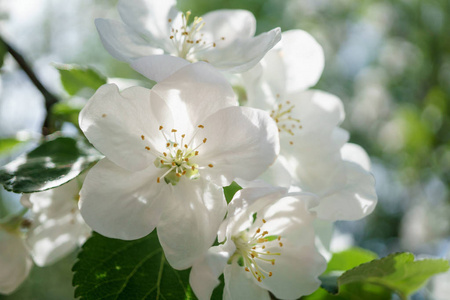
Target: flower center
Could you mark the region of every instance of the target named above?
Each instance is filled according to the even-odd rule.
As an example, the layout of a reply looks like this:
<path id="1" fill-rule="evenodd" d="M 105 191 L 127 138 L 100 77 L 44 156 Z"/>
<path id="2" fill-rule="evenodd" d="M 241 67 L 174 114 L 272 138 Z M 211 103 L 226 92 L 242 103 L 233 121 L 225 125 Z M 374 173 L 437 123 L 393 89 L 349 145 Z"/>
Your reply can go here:
<path id="1" fill-rule="evenodd" d="M 192 180 L 197 179 L 200 175 L 198 170 L 206 168 L 200 166 L 194 162 L 195 157 L 199 155 L 199 151 L 197 149 L 208 141 L 205 137 L 200 144 L 193 146 L 193 139 L 199 130 L 203 129 L 204 125 L 198 125 L 197 130 L 189 142 L 185 143 L 186 139 L 186 135 L 182 133 L 179 137 L 177 129 L 172 129 L 169 135 L 168 135 L 163 131 L 164 127 L 159 125 L 159 130 L 163 136 L 166 142 L 165 146 L 166 150 L 162 153 L 154 151 L 148 146 L 144 148 L 156 157 L 154 163 L 155 166 L 164 170 L 164 172 L 161 176 L 157 177 L 157 182 L 160 183 L 162 179 L 168 184 L 176 185 L 179 182 L 180 178 L 184 176 Z M 145 136 L 141 135 L 142 141 L 145 141 Z M 212 168 L 213 164 L 209 164 L 208 167 Z"/>
<path id="2" fill-rule="evenodd" d="M 282 104 L 279 100 L 278 103 L 270 113 L 270 116 L 274 119 L 277 124 L 279 132 L 285 132 L 294 137 L 296 130 L 302 129 L 302 125 L 300 125 L 300 120 L 292 117 L 292 111 L 295 106 L 290 101 L 286 101 Z M 290 141 L 290 144 L 293 145 L 293 141 Z M 281 97 L 277 93 L 277 98 Z"/>
<path id="3" fill-rule="evenodd" d="M 254 277 L 260 282 L 267 277 L 271 277 L 273 272 L 266 270 L 275 264 L 275 257 L 281 255 L 281 253 L 276 253 L 265 250 L 269 244 L 278 243 L 278 247 L 282 247 L 281 236 L 277 236 L 269 235 L 269 231 L 263 231 L 259 227 L 252 236 L 248 236 L 248 230 L 240 232 L 238 235 L 231 237 L 236 247 L 236 251 L 233 257 L 236 256 L 243 259 L 241 264 L 247 272 L 251 272 Z M 267 220 L 262 219 L 263 223 L 265 224 Z"/>
<path id="4" fill-rule="evenodd" d="M 216 47 L 218 41 L 209 42 L 204 40 L 204 34 L 199 32 L 205 25 L 205 23 L 201 17 L 195 16 L 192 24 L 188 25 L 191 12 L 187 11 L 186 13 L 182 13 L 181 16 L 182 18 L 181 27 L 171 27 L 170 38 L 176 50 L 176 55 L 180 57 L 188 60 L 192 62 L 197 62 L 194 53 L 199 53 Z M 168 22 L 172 24 L 172 19 L 169 19 Z M 221 37 L 221 41 L 225 40 L 225 37 Z"/>

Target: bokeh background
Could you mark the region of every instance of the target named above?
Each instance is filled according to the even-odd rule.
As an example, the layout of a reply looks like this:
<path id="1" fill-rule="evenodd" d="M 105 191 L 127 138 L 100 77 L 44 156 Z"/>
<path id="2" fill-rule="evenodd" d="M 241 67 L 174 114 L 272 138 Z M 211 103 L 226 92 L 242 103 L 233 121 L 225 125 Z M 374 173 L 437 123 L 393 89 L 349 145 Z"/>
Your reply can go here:
<path id="1" fill-rule="evenodd" d="M 341 98 L 345 105 L 346 117 L 343 127 L 351 132 L 351 141 L 362 145 L 370 155 L 380 201 L 373 214 L 361 221 L 337 223 L 332 246 L 335 251 L 354 245 L 371 250 L 382 256 L 398 251 L 411 251 L 419 257 L 436 256 L 450 258 L 450 201 L 449 192 L 450 170 L 450 0 L 247 0 L 180 0 L 178 5 L 181 10 L 191 10 L 194 16 L 219 8 L 238 8 L 250 10 L 257 17 L 258 33 L 280 26 L 283 31 L 296 28 L 306 30 L 315 37 L 324 48 L 326 59 L 325 70 L 316 88 L 335 94 Z M 141 79 L 139 75 L 126 65 L 113 59 L 102 47 L 93 22 L 96 17 L 119 19 L 114 0 L 0 0 L 0 35 L 26 58 L 44 85 L 61 99 L 82 104 L 86 99 L 79 97 L 71 99 L 63 90 L 55 64 L 78 64 L 93 67 L 108 77 Z M 44 99 L 12 58 L 7 54 L 0 70 L 0 166 L 37 144 L 45 114 Z M 13 294 L 0 299 L 72 299 L 71 268 L 76 258 L 75 253 L 52 266 L 43 268 L 34 267 L 29 279 Z M 415 295 L 414 299 L 450 299 L 450 272 L 434 278 L 427 287 Z M 0 218 L 17 209 L 18 195 L 0 190 Z M 13 137 L 24 141 L 8 152 L 2 151 L 6 139 Z M 76 129 L 68 123 L 62 126 L 66 134 L 76 134 Z"/>

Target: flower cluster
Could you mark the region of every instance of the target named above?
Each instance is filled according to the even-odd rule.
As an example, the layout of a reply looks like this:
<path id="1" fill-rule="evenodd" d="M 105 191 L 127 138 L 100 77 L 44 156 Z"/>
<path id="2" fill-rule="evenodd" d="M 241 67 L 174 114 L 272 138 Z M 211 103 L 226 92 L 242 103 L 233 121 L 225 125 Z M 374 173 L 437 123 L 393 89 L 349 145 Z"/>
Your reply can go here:
<path id="1" fill-rule="evenodd" d="M 271 299 L 272 295 L 281 299 L 295 299 L 313 292 L 321 285 L 318 277 L 326 268 L 326 261 L 319 246 L 323 237 L 315 229 L 317 223 L 359 219 L 372 212 L 377 200 L 368 157 L 361 147 L 348 143 L 349 134 L 339 126 L 344 118 L 343 104 L 336 96 L 310 88 L 316 84 L 324 68 L 323 50 L 307 32 L 297 30 L 281 33 L 279 27 L 255 37 L 256 20 L 250 12 L 242 10 L 218 10 L 199 17 L 177 11 L 175 0 L 119 0 L 119 11 L 122 22 L 98 18 L 95 22 L 103 45 L 112 56 L 128 63 L 137 71 L 157 83 L 150 89 L 136 86 L 121 90 L 114 84 L 102 85 L 79 114 L 79 126 L 90 143 L 105 156 L 89 170 L 78 196 L 78 187 L 71 187 L 72 182 L 58 189 L 23 197 L 22 202 L 33 210 L 35 218 L 26 241 L 35 262 L 40 266 L 53 262 L 86 238 L 89 231 L 82 219 L 95 231 L 107 237 L 128 240 L 141 238 L 156 230 L 167 261 L 176 269 L 191 268 L 190 284 L 198 299 L 209 299 L 223 272 L 225 281 L 223 299 Z M 222 189 L 235 181 L 243 187 L 228 204 Z M 8 233 L 0 238 L 7 239 L 28 258 L 23 241 Z M 246 99 L 237 99 L 230 82 L 246 89 Z M 76 196 L 74 201 L 55 204 L 68 193 Z M 21 276 L 29 271 L 27 258 L 21 261 Z M 58 193 L 64 187 L 74 189 Z"/>
<path id="2" fill-rule="evenodd" d="M 324 66 L 323 52 L 319 44 L 306 32 L 295 30 L 281 34 L 278 28 L 253 38 L 256 23 L 250 12 L 239 10 L 221 10 L 193 18 L 191 12 L 179 13 L 175 7 L 175 1 L 119 1 L 119 13 L 124 23 L 99 18 L 96 23 L 103 45 L 111 55 L 130 64 L 135 70 L 157 83 L 151 90 L 133 87 L 121 92 L 113 85 L 101 87 L 80 114 L 80 126 L 91 143 L 106 156 L 89 173 L 81 192 L 80 210 L 87 223 L 95 230 L 109 237 L 124 239 L 135 239 L 146 235 L 155 228 L 169 263 L 176 269 L 192 267 L 190 283 L 199 299 L 209 299 L 221 273 L 225 276 L 224 299 L 270 299 L 269 291 L 280 299 L 293 299 L 313 292 L 321 284 L 317 277 L 325 270 L 326 262 L 316 246 L 318 235 L 314 230 L 315 221 L 357 220 L 373 211 L 377 199 L 368 157 L 359 146 L 347 143 L 350 135 L 338 126 L 344 119 L 343 103 L 335 96 L 321 91 L 308 89 L 317 83 Z M 247 96 L 245 106 L 239 106 L 228 80 L 231 76 L 245 88 Z M 244 187 L 227 206 L 221 188 L 235 181 Z M 220 245 L 211 247 L 216 237 Z"/>

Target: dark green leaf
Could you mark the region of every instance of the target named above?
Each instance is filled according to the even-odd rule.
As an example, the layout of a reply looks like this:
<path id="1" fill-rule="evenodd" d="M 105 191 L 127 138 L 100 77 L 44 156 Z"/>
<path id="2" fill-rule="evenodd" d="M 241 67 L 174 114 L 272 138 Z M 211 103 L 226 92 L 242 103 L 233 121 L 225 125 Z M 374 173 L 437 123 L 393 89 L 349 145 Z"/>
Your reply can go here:
<path id="1" fill-rule="evenodd" d="M 50 141 L 46 141 L 29 153 L 18 158 L 0 169 L 0 183 L 4 185 L 5 189 L 18 193 L 28 193 L 41 191 L 59 186 L 78 176 L 80 173 L 102 157 L 97 151 L 71 138 L 61 137 Z"/>
<path id="2" fill-rule="evenodd" d="M 83 245 L 82 250 L 78 256 L 78 261 L 73 268 L 74 273 L 73 284 L 76 288 L 74 296 L 83 300 L 96 299 L 175 299 L 196 299 L 189 286 L 189 270 L 177 271 L 170 267 L 166 260 L 157 238 L 156 230 L 149 235 L 138 240 L 128 241 L 106 238 L 96 233 Z"/>
<path id="3" fill-rule="evenodd" d="M 223 188 L 225 197 L 228 204 L 229 203 L 230 203 L 236 192 L 242 189 L 242 187 L 237 184 L 237 183 L 233 181 L 229 186 Z"/>
<path id="4" fill-rule="evenodd" d="M 74 95 L 84 89 L 89 89 L 93 92 L 98 89 L 101 85 L 106 84 L 106 77 L 105 77 L 96 71 L 92 69 L 74 65 L 56 65 L 56 68 L 59 70 L 62 84 L 64 88 L 69 95 Z"/>

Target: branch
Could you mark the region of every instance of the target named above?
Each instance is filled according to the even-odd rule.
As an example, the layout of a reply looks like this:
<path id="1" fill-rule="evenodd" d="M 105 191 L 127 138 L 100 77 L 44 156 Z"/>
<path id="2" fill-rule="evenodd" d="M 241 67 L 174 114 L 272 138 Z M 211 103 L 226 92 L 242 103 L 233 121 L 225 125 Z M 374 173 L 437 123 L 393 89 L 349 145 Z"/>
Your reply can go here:
<path id="1" fill-rule="evenodd" d="M 52 106 L 58 102 L 59 102 L 59 99 L 46 89 L 40 81 L 30 66 L 22 55 L 18 52 L 0 36 L 0 43 L 4 44 L 7 50 L 17 62 L 21 68 L 26 74 L 31 81 L 44 97 L 45 101 L 46 116 L 42 128 L 42 133 L 44 136 L 52 133 L 50 126 L 50 114 Z"/>

